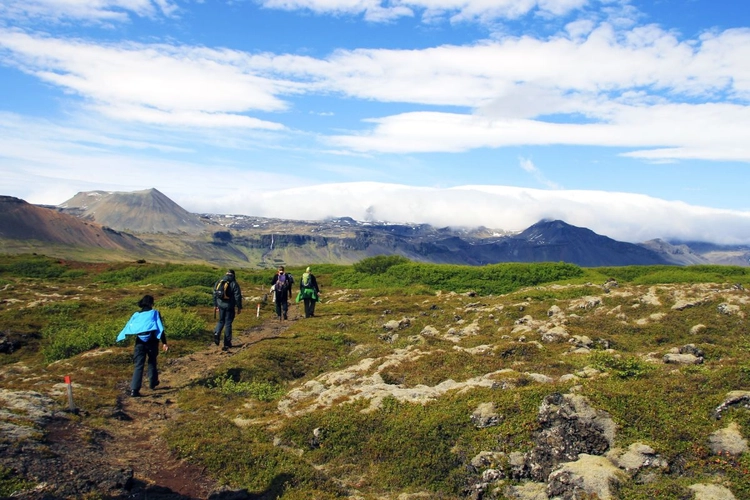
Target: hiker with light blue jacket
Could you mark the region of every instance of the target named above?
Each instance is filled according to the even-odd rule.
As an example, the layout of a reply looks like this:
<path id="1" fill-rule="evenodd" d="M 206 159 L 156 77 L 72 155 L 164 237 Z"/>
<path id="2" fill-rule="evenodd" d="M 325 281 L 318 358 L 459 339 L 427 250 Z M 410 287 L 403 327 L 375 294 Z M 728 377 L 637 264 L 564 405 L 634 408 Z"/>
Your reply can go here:
<path id="1" fill-rule="evenodd" d="M 130 396 L 139 398 L 145 364 L 148 359 L 148 367 L 149 387 L 153 390 L 160 384 L 158 375 L 157 362 L 159 344 L 161 340 L 163 351 L 168 351 L 167 339 L 162 319 L 158 310 L 153 309 L 155 299 L 150 295 L 145 295 L 137 304 L 142 310 L 134 313 L 117 337 L 117 342 L 121 342 L 131 335 L 135 336 L 134 361 L 135 368 L 130 388 Z"/>

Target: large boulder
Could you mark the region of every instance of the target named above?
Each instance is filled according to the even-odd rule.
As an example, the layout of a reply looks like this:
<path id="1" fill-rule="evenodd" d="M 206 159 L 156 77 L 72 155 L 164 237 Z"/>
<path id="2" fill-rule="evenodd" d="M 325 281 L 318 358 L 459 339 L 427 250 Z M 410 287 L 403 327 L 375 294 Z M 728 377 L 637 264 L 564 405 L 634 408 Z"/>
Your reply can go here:
<path id="1" fill-rule="evenodd" d="M 615 498 L 614 493 L 618 485 L 628 479 L 627 475 L 606 458 L 587 454 L 580 454 L 578 460 L 564 464 L 550 474 L 547 487 L 547 492 L 550 497 L 563 500 L 575 500 L 581 498 L 597 498 L 601 500 L 609 500 Z"/>
<path id="2" fill-rule="evenodd" d="M 536 446 L 528 454 L 526 462 L 529 476 L 536 481 L 545 482 L 550 474 L 559 464 L 578 460 L 580 454 L 602 455 L 608 451 L 614 440 L 616 426 L 607 413 L 593 409 L 584 397 L 579 395 L 554 393 L 546 397 L 539 409 L 538 419 L 543 428 L 536 438 Z"/>

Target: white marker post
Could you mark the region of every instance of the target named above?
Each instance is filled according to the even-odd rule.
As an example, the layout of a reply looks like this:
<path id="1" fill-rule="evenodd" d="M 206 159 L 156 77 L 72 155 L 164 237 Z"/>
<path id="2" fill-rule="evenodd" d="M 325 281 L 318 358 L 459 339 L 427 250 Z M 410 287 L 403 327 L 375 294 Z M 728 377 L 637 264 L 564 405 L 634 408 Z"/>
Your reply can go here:
<path id="1" fill-rule="evenodd" d="M 260 305 L 258 302 L 256 312 L 256 318 L 259 318 L 260 309 Z"/>
<path id="2" fill-rule="evenodd" d="M 74 413 L 77 411 L 73 401 L 72 385 L 71 381 L 70 376 L 66 376 L 65 375 L 64 380 L 67 386 L 67 390 L 69 406 L 69 411 L 73 412 Z"/>

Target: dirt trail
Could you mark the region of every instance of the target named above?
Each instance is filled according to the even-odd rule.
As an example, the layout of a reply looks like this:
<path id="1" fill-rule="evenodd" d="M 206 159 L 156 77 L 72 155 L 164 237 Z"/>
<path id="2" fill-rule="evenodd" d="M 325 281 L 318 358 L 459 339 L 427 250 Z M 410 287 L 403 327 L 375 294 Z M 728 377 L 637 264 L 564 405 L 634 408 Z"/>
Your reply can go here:
<path id="1" fill-rule="evenodd" d="M 104 446 L 104 454 L 110 458 L 110 464 L 132 468 L 136 487 L 134 490 L 149 488 L 148 498 L 178 498 L 205 499 L 218 490 L 217 485 L 201 468 L 178 459 L 170 453 L 162 436 L 163 432 L 179 411 L 175 402 L 176 395 L 182 389 L 211 374 L 214 369 L 229 358 L 261 341 L 280 336 L 296 318 L 296 308 L 290 307 L 290 320 L 281 322 L 272 317 L 259 326 L 240 332 L 235 331 L 233 337 L 233 347 L 227 351 L 222 351 L 220 346 L 211 345 L 207 349 L 179 358 L 170 358 L 162 354 L 159 358 L 160 386 L 152 391 L 147 388 L 141 389 L 142 397 L 134 398 L 126 395 L 127 386 L 123 384 L 123 395 L 118 398 L 118 408 L 124 418 L 117 420 L 108 431 L 110 435 Z M 141 498 L 135 490 L 127 498 Z M 171 495 L 161 488 L 171 489 Z M 158 491 L 162 490 L 161 497 L 157 497 Z"/>
<path id="2" fill-rule="evenodd" d="M 43 440 L 28 439 L 12 442 L 0 441 L 0 465 L 14 470 L 37 485 L 35 489 L 17 493 L 14 498 L 22 500 L 41 500 L 76 499 L 93 495 L 97 498 L 144 500 L 222 500 L 265 499 L 268 494 L 226 490 L 219 485 L 200 467 L 178 459 L 171 454 L 163 437 L 165 430 L 180 413 L 176 401 L 179 391 L 208 376 L 221 364 L 245 349 L 250 349 L 259 342 L 281 336 L 298 317 L 298 309 L 290 306 L 289 321 L 280 322 L 272 316 L 259 326 L 242 331 L 235 330 L 232 348 L 224 352 L 210 341 L 205 349 L 182 357 L 177 357 L 161 354 L 158 361 L 161 385 L 154 390 L 142 389 L 142 398 L 129 397 L 129 380 L 118 381 L 117 386 L 121 393 L 107 415 L 106 424 L 101 428 L 90 428 L 86 417 L 78 419 L 59 416 L 47 422 Z"/>

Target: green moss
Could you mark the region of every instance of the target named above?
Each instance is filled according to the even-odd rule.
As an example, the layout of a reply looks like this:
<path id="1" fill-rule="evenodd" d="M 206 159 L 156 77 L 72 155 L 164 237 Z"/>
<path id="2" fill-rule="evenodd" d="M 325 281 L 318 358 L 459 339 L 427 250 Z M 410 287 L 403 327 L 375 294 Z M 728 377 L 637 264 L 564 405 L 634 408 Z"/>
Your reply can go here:
<path id="1" fill-rule="evenodd" d="M 4 497 L 10 497 L 12 494 L 33 488 L 34 484 L 14 474 L 10 469 L 0 466 L 0 494 Z"/>
<path id="2" fill-rule="evenodd" d="M 240 429 L 220 415 L 210 417 L 204 416 L 197 418 L 190 416 L 184 418 L 167 433 L 165 439 L 180 457 L 200 463 L 213 475 L 222 482 L 235 488 L 243 488 L 262 497 L 275 498 L 292 498 L 291 491 L 319 492 L 322 498 L 338 498 L 341 493 L 340 489 L 330 480 L 305 461 L 272 444 L 272 436 L 261 429 L 253 426 Z"/>

